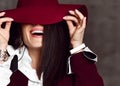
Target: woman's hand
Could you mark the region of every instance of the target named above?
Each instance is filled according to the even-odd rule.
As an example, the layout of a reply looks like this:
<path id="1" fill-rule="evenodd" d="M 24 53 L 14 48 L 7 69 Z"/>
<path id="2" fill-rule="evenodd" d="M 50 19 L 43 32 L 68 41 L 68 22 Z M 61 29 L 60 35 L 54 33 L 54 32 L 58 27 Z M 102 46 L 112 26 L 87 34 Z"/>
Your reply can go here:
<path id="1" fill-rule="evenodd" d="M 13 20 L 12 18 L 7 17 L 3 17 L 5 14 L 5 12 L 1 12 L 0 15 L 0 50 L 6 50 L 8 44 L 9 38 L 9 34 L 11 23 Z M 4 28 L 2 28 L 2 25 L 5 21 L 6 24 Z"/>
<path id="2" fill-rule="evenodd" d="M 71 43 L 73 47 L 74 48 L 82 44 L 83 42 L 84 33 L 86 25 L 86 17 L 84 17 L 84 16 L 81 12 L 76 9 L 75 11 L 69 11 L 70 15 L 68 15 L 64 17 L 63 16 L 64 21 L 65 19 L 68 25 L 69 31 L 71 39 Z"/>

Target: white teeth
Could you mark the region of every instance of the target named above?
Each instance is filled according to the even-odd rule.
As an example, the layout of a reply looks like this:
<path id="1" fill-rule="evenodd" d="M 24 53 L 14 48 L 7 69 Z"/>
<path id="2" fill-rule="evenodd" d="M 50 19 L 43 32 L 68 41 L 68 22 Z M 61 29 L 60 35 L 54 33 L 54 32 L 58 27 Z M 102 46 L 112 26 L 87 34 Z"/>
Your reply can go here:
<path id="1" fill-rule="evenodd" d="M 43 33 L 43 31 L 37 30 L 36 31 L 32 31 L 32 34 L 39 33 Z"/>

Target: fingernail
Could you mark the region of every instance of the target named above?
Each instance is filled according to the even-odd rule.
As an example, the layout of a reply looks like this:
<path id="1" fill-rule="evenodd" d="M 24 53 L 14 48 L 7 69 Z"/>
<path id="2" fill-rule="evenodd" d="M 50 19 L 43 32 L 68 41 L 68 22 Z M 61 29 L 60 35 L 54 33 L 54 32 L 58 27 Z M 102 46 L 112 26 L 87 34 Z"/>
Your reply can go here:
<path id="1" fill-rule="evenodd" d="M 79 10 L 75 9 L 76 12 L 79 12 L 77 11 Z"/>
<path id="2" fill-rule="evenodd" d="M 2 15 L 6 14 L 4 13 L 6 12 L 2 12 Z"/>
<path id="3" fill-rule="evenodd" d="M 10 21 L 13 21 L 15 19 L 11 18 L 10 17 Z"/>
<path id="4" fill-rule="evenodd" d="M 70 10 L 69 12 L 71 13 L 74 12 Z"/>
<path id="5" fill-rule="evenodd" d="M 66 19 L 66 16 L 64 16 L 63 19 Z"/>

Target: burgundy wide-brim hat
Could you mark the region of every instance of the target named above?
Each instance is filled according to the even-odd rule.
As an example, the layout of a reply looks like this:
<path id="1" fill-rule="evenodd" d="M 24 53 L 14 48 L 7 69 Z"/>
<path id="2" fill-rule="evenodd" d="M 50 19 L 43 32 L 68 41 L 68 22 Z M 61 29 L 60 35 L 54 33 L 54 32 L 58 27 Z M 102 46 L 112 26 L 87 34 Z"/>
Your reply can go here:
<path id="1" fill-rule="evenodd" d="M 81 11 L 83 14 L 83 15 L 87 17 L 87 9 L 85 5 L 81 5 L 65 4 L 59 4 L 57 0 L 18 0 L 18 3 L 16 8 L 14 9 L 7 10 L 3 11 L 6 12 L 5 16 L 8 17 L 10 17 L 14 19 L 14 22 L 24 23 L 37 24 L 51 24 L 56 23 L 62 21 L 64 16 L 67 15 L 69 10 L 73 10 L 77 9 Z"/>

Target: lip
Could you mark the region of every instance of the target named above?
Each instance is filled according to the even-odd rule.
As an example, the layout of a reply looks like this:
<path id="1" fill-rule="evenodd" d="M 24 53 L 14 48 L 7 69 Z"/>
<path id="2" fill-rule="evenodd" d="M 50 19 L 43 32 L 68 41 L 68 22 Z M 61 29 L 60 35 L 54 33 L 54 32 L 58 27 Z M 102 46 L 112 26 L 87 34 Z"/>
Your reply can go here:
<path id="1" fill-rule="evenodd" d="M 36 28 L 32 28 L 30 31 L 31 36 L 36 38 L 40 38 L 44 36 L 42 35 L 36 35 L 31 32 L 35 31 L 39 31 L 43 32 L 43 28 L 42 27 L 38 28 L 34 27 Z"/>
<path id="2" fill-rule="evenodd" d="M 43 31 L 43 27 L 35 27 L 30 30 L 31 31 L 35 31 L 36 30 Z"/>

